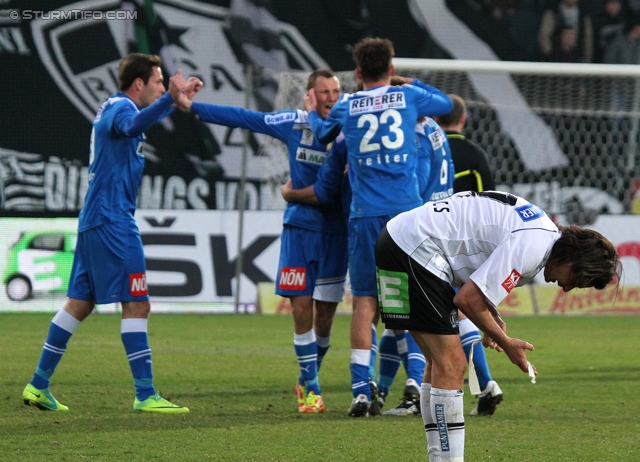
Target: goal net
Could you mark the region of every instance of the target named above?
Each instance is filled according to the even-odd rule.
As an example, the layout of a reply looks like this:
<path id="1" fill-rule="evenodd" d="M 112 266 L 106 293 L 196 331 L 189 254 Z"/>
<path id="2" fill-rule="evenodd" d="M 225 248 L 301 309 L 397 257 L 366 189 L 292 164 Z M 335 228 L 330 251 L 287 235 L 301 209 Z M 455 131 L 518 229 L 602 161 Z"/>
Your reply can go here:
<path id="1" fill-rule="evenodd" d="M 542 207 L 551 215 L 564 215 L 568 222 L 582 225 L 591 223 L 599 213 L 640 213 L 640 164 L 638 150 L 640 146 L 640 66 L 411 59 L 395 58 L 394 63 L 398 75 L 417 78 L 446 92 L 458 94 L 467 103 L 467 122 L 462 134 L 485 149 L 495 174 L 497 187 L 524 197 Z M 308 73 L 274 74 L 278 86 L 273 110 L 300 108 Z M 287 151 L 280 145 L 278 154 L 273 148 L 279 143 L 267 138 L 261 147 L 273 160 L 269 176 L 274 185 L 288 176 Z M 353 71 L 338 73 L 344 93 L 354 91 L 356 82 Z"/>

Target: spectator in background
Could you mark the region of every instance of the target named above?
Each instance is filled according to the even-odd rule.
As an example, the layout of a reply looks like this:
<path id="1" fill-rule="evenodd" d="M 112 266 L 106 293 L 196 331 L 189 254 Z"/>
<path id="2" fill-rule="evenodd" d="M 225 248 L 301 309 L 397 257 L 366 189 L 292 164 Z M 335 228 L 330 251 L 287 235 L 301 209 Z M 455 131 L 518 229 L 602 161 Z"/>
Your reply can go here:
<path id="1" fill-rule="evenodd" d="M 493 19 L 498 24 L 505 28 L 512 41 L 523 54 L 525 60 L 537 61 L 539 53 L 536 41 L 542 15 L 543 7 L 543 0 L 484 0 L 484 6 L 485 10 Z"/>
<path id="2" fill-rule="evenodd" d="M 594 53 L 594 62 L 602 63 L 606 49 L 611 42 L 618 34 L 622 35 L 625 27 L 625 9 L 621 0 L 605 0 L 602 10 L 594 20 L 594 40 L 595 44 Z"/>
<path id="3" fill-rule="evenodd" d="M 547 59 L 549 61 L 563 63 L 572 63 L 581 62 L 581 57 L 577 45 L 577 34 L 575 28 L 568 26 L 564 26 L 558 33 L 554 41 L 555 42 L 552 50 Z"/>
<path id="4" fill-rule="evenodd" d="M 576 44 L 580 57 L 580 62 L 588 63 L 593 61 L 593 26 L 591 16 L 579 4 L 579 0 L 561 0 L 555 7 L 547 8 L 543 14 L 538 35 L 538 42 L 542 60 L 549 60 L 551 54 L 554 48 L 554 38 L 558 36 L 566 27 L 572 27 L 577 33 L 577 39 Z"/>
<path id="5" fill-rule="evenodd" d="M 626 0 L 625 3 L 626 9 L 629 14 L 633 16 L 638 15 L 640 14 L 640 0 Z"/>
<path id="6" fill-rule="evenodd" d="M 624 34 L 619 34 L 613 39 L 605 50 L 604 63 L 615 64 L 640 64 L 640 17 L 634 17 L 626 26 Z"/>

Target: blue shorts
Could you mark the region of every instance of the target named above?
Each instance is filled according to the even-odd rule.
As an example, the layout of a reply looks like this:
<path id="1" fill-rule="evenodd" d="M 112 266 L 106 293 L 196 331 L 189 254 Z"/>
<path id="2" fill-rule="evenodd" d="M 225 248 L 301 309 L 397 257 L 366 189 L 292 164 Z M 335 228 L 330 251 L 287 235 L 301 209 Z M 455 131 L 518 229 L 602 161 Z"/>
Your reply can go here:
<path id="1" fill-rule="evenodd" d="M 81 300 L 94 301 L 98 304 L 108 304 L 118 302 L 131 302 L 144 301 L 149 299 L 146 277 L 145 261 L 142 242 L 135 222 L 116 222 L 102 225 L 79 233 L 67 294 L 68 297 Z"/>
<path id="2" fill-rule="evenodd" d="M 384 216 L 351 218 L 349 221 L 349 272 L 352 294 L 358 296 L 370 296 L 377 297 L 378 294 L 377 283 L 375 253 L 375 246 L 379 234 L 389 220 L 396 215 L 386 215 Z"/>
<path id="3" fill-rule="evenodd" d="M 288 225 L 284 225 L 281 237 L 281 249 L 276 281 L 276 294 L 286 297 L 311 295 L 316 300 L 331 302 L 338 302 L 342 300 L 344 292 L 344 284 L 346 277 L 348 257 L 347 250 L 347 240 L 345 234 L 329 234 Z"/>

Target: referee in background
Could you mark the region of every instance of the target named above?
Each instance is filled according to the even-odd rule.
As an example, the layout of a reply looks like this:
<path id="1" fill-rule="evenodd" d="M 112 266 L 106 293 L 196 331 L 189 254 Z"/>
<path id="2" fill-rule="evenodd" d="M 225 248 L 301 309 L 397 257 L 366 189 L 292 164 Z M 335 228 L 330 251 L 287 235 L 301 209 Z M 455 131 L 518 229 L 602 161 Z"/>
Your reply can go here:
<path id="1" fill-rule="evenodd" d="M 466 121 L 466 105 L 463 99 L 455 94 L 448 94 L 453 102 L 453 110 L 448 114 L 434 118 L 447 135 L 455 169 L 454 193 L 465 191 L 474 191 L 479 192 L 496 189 L 493 173 L 489 164 L 486 152 L 479 146 L 473 142 L 466 139 L 461 133 Z"/>

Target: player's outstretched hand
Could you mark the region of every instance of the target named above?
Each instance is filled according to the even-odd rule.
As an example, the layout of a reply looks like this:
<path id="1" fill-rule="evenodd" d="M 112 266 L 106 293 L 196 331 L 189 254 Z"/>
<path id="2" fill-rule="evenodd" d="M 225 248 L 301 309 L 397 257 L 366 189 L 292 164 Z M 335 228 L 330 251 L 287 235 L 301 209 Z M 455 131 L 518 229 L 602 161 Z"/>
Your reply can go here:
<path id="1" fill-rule="evenodd" d="M 174 101 L 178 101 L 180 94 L 186 85 L 186 83 L 182 74 L 182 70 L 178 70 L 176 74 L 170 77 L 169 82 L 169 92 Z"/>
<path id="2" fill-rule="evenodd" d="M 533 351 L 534 349 L 533 345 L 523 340 L 512 338 L 508 338 L 507 342 L 502 345 L 504 351 L 512 363 L 519 367 L 524 372 L 528 372 L 529 363 L 526 357 L 526 350 Z"/>
<path id="3" fill-rule="evenodd" d="M 189 100 L 198 92 L 203 88 L 203 82 L 196 77 L 191 76 L 188 80 L 185 86 L 182 91 Z"/>
<path id="4" fill-rule="evenodd" d="M 310 112 L 316 110 L 317 104 L 317 102 L 315 94 L 315 90 L 313 88 L 308 90 L 305 94 L 303 98 L 303 107 L 305 111 Z"/>

